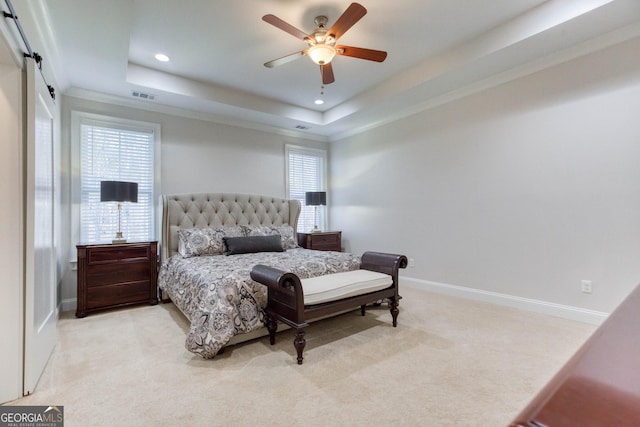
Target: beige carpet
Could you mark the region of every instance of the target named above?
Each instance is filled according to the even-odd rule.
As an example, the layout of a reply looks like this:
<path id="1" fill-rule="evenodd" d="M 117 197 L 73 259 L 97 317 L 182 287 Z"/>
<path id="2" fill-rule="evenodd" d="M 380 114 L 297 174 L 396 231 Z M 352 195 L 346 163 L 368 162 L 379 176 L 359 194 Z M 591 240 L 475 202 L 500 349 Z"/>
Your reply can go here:
<path id="1" fill-rule="evenodd" d="M 275 346 L 269 346 L 267 337 L 233 347 L 212 360 L 204 360 L 183 349 L 188 323 L 172 304 L 131 308 L 91 315 L 81 320 L 66 312 L 59 324 L 59 341 L 34 395 L 8 404 L 23 405 L 64 405 L 66 426 L 172 426 L 181 425 L 224 426 L 506 426 L 596 328 L 591 325 L 427 292 L 404 287 L 398 328 L 392 328 L 387 307 L 370 309 L 364 318 L 357 311 L 313 324 L 308 328 L 304 365 L 296 365 L 291 331 L 280 332 Z"/>

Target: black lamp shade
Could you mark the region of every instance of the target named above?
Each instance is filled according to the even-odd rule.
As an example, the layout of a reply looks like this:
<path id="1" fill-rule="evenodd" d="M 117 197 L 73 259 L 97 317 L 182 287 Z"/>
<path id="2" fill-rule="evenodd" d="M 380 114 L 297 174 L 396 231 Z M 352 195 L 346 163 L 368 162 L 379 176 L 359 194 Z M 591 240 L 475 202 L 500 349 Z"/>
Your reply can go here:
<path id="1" fill-rule="evenodd" d="M 103 202 L 113 201 L 122 202 L 130 202 L 137 203 L 138 189 L 138 183 L 115 181 L 101 181 L 100 201 Z"/>
<path id="2" fill-rule="evenodd" d="M 311 206 L 327 205 L 326 204 L 326 192 L 322 191 L 318 191 L 320 192 L 306 192 L 305 195 L 306 201 L 306 205 Z"/>

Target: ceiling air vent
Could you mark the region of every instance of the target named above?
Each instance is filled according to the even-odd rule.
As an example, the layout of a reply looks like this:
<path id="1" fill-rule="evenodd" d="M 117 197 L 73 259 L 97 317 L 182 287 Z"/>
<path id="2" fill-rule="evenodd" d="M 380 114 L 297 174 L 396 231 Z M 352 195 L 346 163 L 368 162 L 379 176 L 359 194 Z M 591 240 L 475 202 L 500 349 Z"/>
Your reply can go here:
<path id="1" fill-rule="evenodd" d="M 132 91 L 132 96 L 138 98 L 146 100 L 153 100 L 155 99 L 155 95 L 138 91 Z"/>
<path id="2" fill-rule="evenodd" d="M 295 128 L 301 130 L 306 130 L 310 129 L 310 127 L 302 125 L 296 125 Z"/>

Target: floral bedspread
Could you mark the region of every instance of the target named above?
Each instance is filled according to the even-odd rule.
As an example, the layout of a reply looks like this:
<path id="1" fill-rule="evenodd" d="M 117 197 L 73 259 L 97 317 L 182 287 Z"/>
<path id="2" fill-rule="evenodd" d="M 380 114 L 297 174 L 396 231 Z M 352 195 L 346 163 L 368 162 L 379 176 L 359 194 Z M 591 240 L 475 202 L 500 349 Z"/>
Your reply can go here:
<path id="1" fill-rule="evenodd" d="M 171 257 L 160 268 L 158 279 L 158 286 L 167 293 L 171 299 L 192 321 L 185 345 L 188 350 L 205 358 L 213 358 L 218 352 L 234 335 L 253 331 L 263 326 L 263 311 L 267 302 L 267 287 L 251 280 L 250 271 L 254 265 L 263 264 L 295 273 L 301 278 L 305 278 L 358 269 L 360 264 L 360 258 L 348 253 L 312 250 L 297 248 L 279 252 L 266 252 L 226 256 L 222 255 L 200 256 L 185 258 L 178 254 Z"/>

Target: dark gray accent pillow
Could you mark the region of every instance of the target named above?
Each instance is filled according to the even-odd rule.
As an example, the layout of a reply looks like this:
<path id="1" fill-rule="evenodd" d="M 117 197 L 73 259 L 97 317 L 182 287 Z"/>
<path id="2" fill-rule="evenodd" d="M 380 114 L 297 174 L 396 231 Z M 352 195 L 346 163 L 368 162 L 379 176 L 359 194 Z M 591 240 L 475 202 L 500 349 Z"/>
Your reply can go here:
<path id="1" fill-rule="evenodd" d="M 224 237 L 224 240 L 227 247 L 226 255 L 231 255 L 247 253 L 268 252 L 284 252 L 280 235 L 269 235 L 267 236 L 232 237 Z"/>

